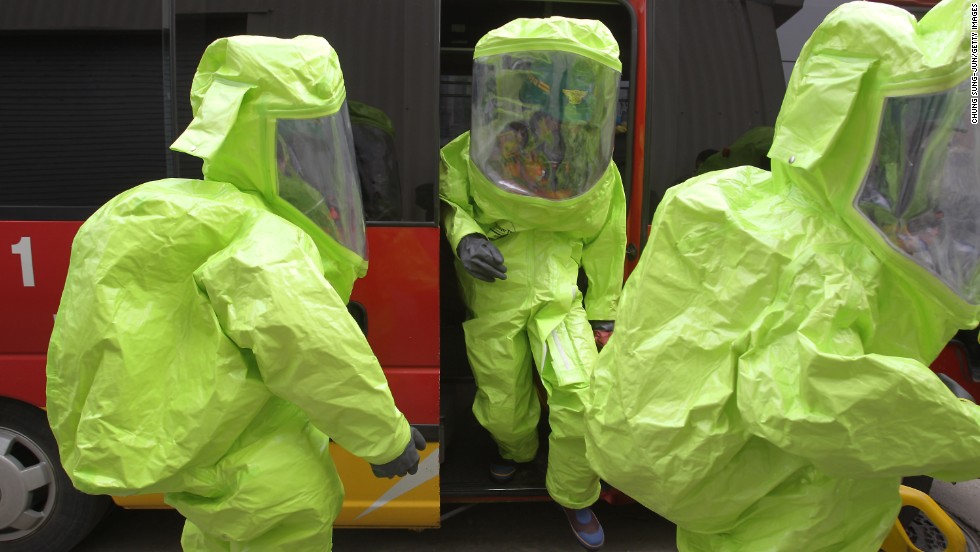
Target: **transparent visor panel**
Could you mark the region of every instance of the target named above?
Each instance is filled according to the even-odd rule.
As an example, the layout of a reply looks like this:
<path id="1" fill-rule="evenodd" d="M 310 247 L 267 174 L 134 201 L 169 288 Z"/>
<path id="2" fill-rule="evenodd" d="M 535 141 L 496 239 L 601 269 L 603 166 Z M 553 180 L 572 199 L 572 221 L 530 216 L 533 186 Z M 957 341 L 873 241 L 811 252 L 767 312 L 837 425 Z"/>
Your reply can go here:
<path id="1" fill-rule="evenodd" d="M 277 124 L 277 159 L 279 195 L 315 223 L 339 243 L 367 260 L 367 255 L 363 211 L 351 129 L 345 105 L 341 110 L 329 116 L 313 119 L 278 119 Z"/>
<path id="2" fill-rule="evenodd" d="M 570 199 L 583 194 L 593 187 L 609 166 L 612 153 L 620 73 L 587 57 L 565 52 L 537 51 L 487 56 L 474 60 L 471 142 L 471 160 L 492 183 L 509 192 L 553 200 Z"/>
<path id="3" fill-rule="evenodd" d="M 980 278 L 977 273 L 980 262 L 980 144 L 977 126 L 970 123 L 970 91 L 968 81 L 950 90 L 935 94 L 886 98 L 875 155 L 856 202 L 857 207 L 894 247 L 931 272 L 971 304 L 980 304 Z"/>

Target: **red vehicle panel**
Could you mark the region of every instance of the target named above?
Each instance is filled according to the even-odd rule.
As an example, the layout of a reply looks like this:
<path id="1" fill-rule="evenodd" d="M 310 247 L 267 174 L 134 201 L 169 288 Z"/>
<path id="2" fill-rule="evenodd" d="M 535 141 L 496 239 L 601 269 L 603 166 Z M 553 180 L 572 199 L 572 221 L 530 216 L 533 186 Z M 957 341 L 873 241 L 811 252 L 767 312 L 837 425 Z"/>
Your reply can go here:
<path id="1" fill-rule="evenodd" d="M 439 363 L 439 277 L 438 273 L 440 229 L 435 227 L 369 227 L 367 231 L 369 250 L 369 269 L 366 277 L 356 281 L 351 299 L 363 305 L 367 310 L 368 339 L 381 364 L 387 367 L 437 367 Z"/>
<path id="2" fill-rule="evenodd" d="M 0 221 L 0 303 L 4 304 L 7 316 L 0 317 L 0 350 L 8 354 L 0 355 L 0 380 L 3 384 L 0 394 L 39 406 L 45 405 L 44 390 L 45 355 L 66 276 L 72 240 L 80 225 L 81 221 Z"/>
<path id="3" fill-rule="evenodd" d="M 438 273 L 432 268 L 438 266 L 439 229 L 434 227 L 374 227 L 368 229 L 368 239 L 373 261 L 368 276 L 356 284 L 353 299 L 364 305 L 368 313 L 370 342 L 386 371 L 397 403 L 412 423 L 439 424 L 439 328 Z M 67 272 L 72 241 L 82 221 L 1 221 L 0 226 L 0 298 L 10 316 L 0 317 L 0 349 L 8 354 L 0 355 L 0 394 L 39 406 L 45 405 L 45 356 Z"/>
<path id="4" fill-rule="evenodd" d="M 368 227 L 367 232 L 369 248 L 369 268 L 367 276 L 356 282 L 351 300 L 362 304 L 366 308 L 368 341 L 385 370 L 395 401 L 411 423 L 419 424 L 439 424 L 439 249 L 440 229 L 435 227 Z"/>
<path id="5" fill-rule="evenodd" d="M 0 300 L 6 306 L 5 311 L 16 315 L 0 318 L 0 350 L 10 353 L 26 353 L 35 354 L 45 352 L 66 277 L 72 240 L 82 222 L 76 221 L 0 221 Z"/>
<path id="6" fill-rule="evenodd" d="M 634 104 L 635 114 L 632 120 L 635 127 L 633 136 L 632 173 L 624 184 L 630 190 L 630 198 L 643 198 L 645 191 L 644 175 L 646 170 L 644 164 L 645 157 L 646 115 L 647 81 L 647 26 L 648 14 L 645 0 L 632 0 L 631 4 L 635 11 L 636 31 L 636 49 L 637 55 Z M 625 259 L 624 278 L 628 277 L 638 262 L 642 239 L 641 232 L 643 225 L 643 202 L 633 200 L 628 207 L 627 220 L 627 244 L 633 246 L 637 252 L 634 257 Z"/>
<path id="7" fill-rule="evenodd" d="M 953 340 L 942 350 L 931 366 L 933 371 L 947 375 L 958 383 L 975 398 L 980 400 L 980 384 L 973 379 L 970 367 L 970 354 L 964 343 Z"/>

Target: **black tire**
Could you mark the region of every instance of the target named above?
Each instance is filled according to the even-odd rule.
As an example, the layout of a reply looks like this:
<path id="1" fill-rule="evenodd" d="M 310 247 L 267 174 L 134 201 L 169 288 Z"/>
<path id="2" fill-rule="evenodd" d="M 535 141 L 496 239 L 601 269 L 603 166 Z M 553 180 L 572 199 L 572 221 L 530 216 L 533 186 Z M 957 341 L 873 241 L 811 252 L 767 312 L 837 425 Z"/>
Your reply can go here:
<path id="1" fill-rule="evenodd" d="M 924 552 L 943 552 L 946 548 L 946 539 L 936 526 L 923 514 L 923 513 L 919 512 L 908 525 L 906 529 L 911 542 L 918 548 Z M 960 527 L 964 534 L 967 552 L 980 552 L 980 537 L 975 529 L 956 516 L 947 512 L 951 519 Z"/>
<path id="2" fill-rule="evenodd" d="M 12 401 L 0 401 L 0 552 L 67 552 L 80 542 L 99 522 L 112 504 L 110 497 L 86 495 L 75 489 L 61 465 L 57 446 L 43 411 L 23 403 Z"/>

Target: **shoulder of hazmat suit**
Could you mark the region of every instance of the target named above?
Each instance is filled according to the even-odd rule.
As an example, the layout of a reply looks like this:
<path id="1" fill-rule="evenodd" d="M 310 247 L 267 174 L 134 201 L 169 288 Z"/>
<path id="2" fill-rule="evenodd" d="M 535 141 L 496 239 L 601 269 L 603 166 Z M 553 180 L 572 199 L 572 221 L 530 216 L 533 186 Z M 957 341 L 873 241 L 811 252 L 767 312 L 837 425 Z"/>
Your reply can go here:
<path id="1" fill-rule="evenodd" d="M 708 172 L 741 166 L 754 166 L 768 170 L 769 166 L 768 152 L 771 147 L 774 134 L 774 128 L 770 126 L 761 126 L 750 129 L 721 151 L 715 153 L 706 159 L 696 168 L 695 175 L 703 174 Z"/>
<path id="2" fill-rule="evenodd" d="M 977 325 L 980 197 L 976 187 L 979 137 L 968 116 L 968 3 L 945 0 L 919 22 L 901 9 L 870 3 L 850 3 L 834 11 L 814 33 L 797 62 L 777 124 L 771 156 L 773 173 L 746 166 L 702 175 L 668 191 L 657 210 L 641 261 L 624 288 L 616 331 L 595 369 L 586 433 L 589 460 L 605 480 L 677 524 L 681 551 L 876 551 L 899 513 L 899 478 L 924 473 L 960 480 L 980 475 L 980 418 L 976 407 L 956 399 L 927 367 L 958 328 Z"/>
<path id="3" fill-rule="evenodd" d="M 192 87 L 195 119 L 173 148 L 203 157 L 206 180 L 163 180 L 143 184 L 111 200 L 82 226 L 73 244 L 70 267 L 48 354 L 48 413 L 66 471 L 78 488 L 86 492 L 121 494 L 155 492 L 197 494 L 196 506 L 171 502 L 202 529 L 231 540 L 250 540 L 288 517 L 293 507 L 323 513 L 316 523 L 328 532 L 342 496 L 323 433 L 368 462 L 382 464 L 399 456 L 409 440 L 409 424 L 395 406 L 379 364 L 345 306 L 354 280 L 366 270 L 363 228 L 344 100 L 343 81 L 336 55 L 323 38 L 233 37 L 216 41 L 206 50 Z M 321 485 L 290 504 L 279 495 Z M 287 459 L 295 468 L 262 468 Z M 320 472 L 300 473 L 308 464 Z M 262 550 L 276 548 L 260 538 Z M 246 510 L 233 517 L 232 506 Z"/>
<path id="4" fill-rule="evenodd" d="M 625 198 L 621 176 L 611 158 L 615 109 L 618 87 L 621 66 L 618 44 L 601 22 L 554 17 L 543 19 L 517 19 L 481 38 L 475 50 L 474 128 L 445 146 L 441 151 L 440 197 L 444 204 L 443 221 L 447 237 L 454 251 L 462 237 L 477 232 L 494 241 L 519 232 L 537 233 L 538 239 L 583 242 L 581 262 L 590 281 L 585 303 L 589 320 L 613 320 L 622 283 L 622 260 L 625 254 Z M 550 151 L 547 144 L 561 144 Z"/>

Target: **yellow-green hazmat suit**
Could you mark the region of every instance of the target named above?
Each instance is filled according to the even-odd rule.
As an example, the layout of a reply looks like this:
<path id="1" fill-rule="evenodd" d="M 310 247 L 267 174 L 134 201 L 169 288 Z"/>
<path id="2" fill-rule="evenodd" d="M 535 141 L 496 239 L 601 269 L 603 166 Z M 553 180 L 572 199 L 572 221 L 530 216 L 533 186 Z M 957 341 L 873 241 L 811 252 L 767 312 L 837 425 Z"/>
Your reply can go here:
<path id="1" fill-rule="evenodd" d="M 556 18 L 516 20 L 483 36 L 474 51 L 473 129 L 443 147 L 440 186 L 445 232 L 454 252 L 467 235 L 487 236 L 502 255 L 507 279 L 486 282 L 470 275 L 457 261 L 457 272 L 470 318 L 464 324 L 468 356 L 478 387 L 473 410 L 479 422 L 492 434 L 503 458 L 526 463 L 534 458 L 538 447 L 537 425 L 540 411 L 531 373 L 532 358 L 547 394 L 551 429 L 546 485 L 551 496 L 564 507 L 580 509 L 597 500 L 600 482 L 586 463 L 583 437 L 584 396 L 597 352 L 589 320 L 614 321 L 623 275 L 625 248 L 625 197 L 620 176 L 611 158 L 620 67 L 618 44 L 601 22 Z M 584 302 L 576 282 L 581 266 L 589 279 Z"/>
<path id="2" fill-rule="evenodd" d="M 655 214 L 642 259 L 623 290 L 616 331 L 598 361 L 586 416 L 589 460 L 605 480 L 677 524 L 677 545 L 681 551 L 875 552 L 897 518 L 901 477 L 924 474 L 955 481 L 980 476 L 980 408 L 956 399 L 928 367 L 957 329 L 976 326 L 980 301 L 980 191 L 977 166 L 980 135 L 970 119 L 970 9 L 966 0 L 945 0 L 919 21 L 902 9 L 871 2 L 853 2 L 839 7 L 816 29 L 797 61 L 776 126 L 769 172 L 746 166 L 703 175 L 669 190 Z"/>
<path id="3" fill-rule="evenodd" d="M 344 491 L 328 452 L 328 437 L 375 465 L 400 457 L 410 437 L 409 425 L 394 403 L 378 361 L 345 306 L 354 281 L 367 269 L 363 226 L 342 74 L 336 53 L 322 37 L 303 36 L 291 40 L 242 36 L 221 39 L 208 46 L 193 82 L 191 97 L 195 118 L 172 148 L 203 158 L 205 180 L 169 179 L 142 184 L 112 199 L 83 224 L 74 241 L 67 280 L 49 348 L 47 370 L 48 414 L 66 471 L 80 491 L 104 494 L 165 493 L 165 500 L 187 518 L 182 541 L 185 550 L 321 551 L 331 549 L 331 525 L 341 506 Z"/>

